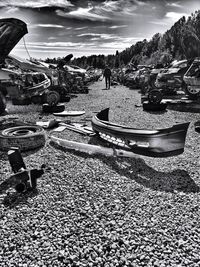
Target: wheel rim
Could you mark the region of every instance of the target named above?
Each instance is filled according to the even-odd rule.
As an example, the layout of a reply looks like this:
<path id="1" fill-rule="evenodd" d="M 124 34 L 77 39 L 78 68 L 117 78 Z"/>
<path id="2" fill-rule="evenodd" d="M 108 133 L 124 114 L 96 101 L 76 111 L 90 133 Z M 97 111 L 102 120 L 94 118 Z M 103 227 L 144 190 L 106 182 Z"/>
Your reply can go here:
<path id="1" fill-rule="evenodd" d="M 57 104 L 59 101 L 59 97 L 57 93 L 55 92 L 49 92 L 47 96 L 47 103 L 50 105 Z"/>
<path id="2" fill-rule="evenodd" d="M 36 133 L 38 130 L 37 128 L 28 126 L 20 126 L 18 127 L 14 127 L 7 129 L 6 128 L 3 132 L 2 130 L 2 135 L 7 136 L 19 136 L 17 137 L 29 135 Z"/>
<path id="3" fill-rule="evenodd" d="M 162 99 L 162 93 L 161 95 L 160 91 L 154 90 L 150 92 L 148 96 L 150 102 L 153 103 L 160 103 Z"/>
<path id="4" fill-rule="evenodd" d="M 189 93 L 194 94 L 194 95 L 199 93 L 200 90 L 196 88 L 188 88 Z"/>

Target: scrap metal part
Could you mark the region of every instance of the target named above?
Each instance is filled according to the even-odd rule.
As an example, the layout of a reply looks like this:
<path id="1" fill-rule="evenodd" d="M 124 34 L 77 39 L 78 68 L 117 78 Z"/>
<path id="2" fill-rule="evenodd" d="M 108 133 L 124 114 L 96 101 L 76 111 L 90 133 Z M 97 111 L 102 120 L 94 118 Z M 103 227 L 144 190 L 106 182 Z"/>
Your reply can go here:
<path id="1" fill-rule="evenodd" d="M 126 157 L 135 158 L 137 157 L 134 153 L 127 151 L 119 149 L 105 147 L 94 145 L 83 143 L 77 142 L 59 138 L 55 136 L 51 135 L 50 138 L 52 142 L 58 145 L 67 149 L 81 152 L 86 153 L 90 155 L 101 155 L 109 157 Z"/>
<path id="2" fill-rule="evenodd" d="M 177 124 L 170 128 L 156 130 L 140 129 L 128 127 L 112 123 L 108 121 L 109 108 L 103 110 L 97 114 L 92 118 L 92 127 L 94 132 L 98 133 L 101 138 L 106 140 L 117 145 L 118 146 L 122 146 L 124 149 L 129 150 L 137 154 L 153 157 L 166 157 L 178 155 L 184 152 L 185 141 L 188 127 L 189 127 L 189 123 Z"/>
<path id="3" fill-rule="evenodd" d="M 8 152 L 8 159 L 14 174 L 10 176 L 7 180 L 0 184 L 0 193 L 1 193 L 11 187 L 14 187 L 17 192 L 19 193 L 23 193 L 27 191 L 28 190 L 32 190 L 36 189 L 37 185 L 37 179 L 43 175 L 44 171 L 42 167 L 39 169 L 33 169 L 29 170 L 27 169 L 19 149 L 18 147 L 12 147 Z"/>

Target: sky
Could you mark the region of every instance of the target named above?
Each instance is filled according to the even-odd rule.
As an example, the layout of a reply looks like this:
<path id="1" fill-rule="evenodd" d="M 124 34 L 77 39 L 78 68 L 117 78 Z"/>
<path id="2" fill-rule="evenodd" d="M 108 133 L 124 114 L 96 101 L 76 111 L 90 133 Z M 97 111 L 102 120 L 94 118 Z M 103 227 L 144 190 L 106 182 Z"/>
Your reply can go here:
<path id="1" fill-rule="evenodd" d="M 27 24 L 28 32 L 20 42 L 15 47 L 11 53 L 24 58 L 29 58 L 29 55 L 34 58 L 39 58 L 44 59 L 48 57 L 63 57 L 71 53 L 76 57 L 86 56 L 94 54 L 115 54 L 116 50 L 121 51 L 129 47 L 138 41 L 145 39 L 149 40 L 154 34 L 158 32 L 162 34 L 174 24 L 177 20 L 183 16 L 188 16 L 196 10 L 200 9 L 200 0 L 115 0 L 93 0 L 89 1 L 81 0 L 0 0 L 0 18 L 17 18 L 22 20 Z M 24 44 L 26 44 L 27 51 Z"/>

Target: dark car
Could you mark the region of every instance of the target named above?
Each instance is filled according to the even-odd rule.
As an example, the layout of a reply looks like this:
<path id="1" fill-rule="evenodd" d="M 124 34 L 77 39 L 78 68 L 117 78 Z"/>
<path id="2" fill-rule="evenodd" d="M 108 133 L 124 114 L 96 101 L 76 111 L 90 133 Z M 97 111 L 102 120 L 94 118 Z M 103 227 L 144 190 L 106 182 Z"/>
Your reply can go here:
<path id="1" fill-rule="evenodd" d="M 189 67 L 188 61 L 187 60 L 183 60 L 181 61 L 177 61 L 172 63 L 170 67 L 167 69 L 162 70 L 157 76 L 155 84 L 155 87 L 159 89 L 162 89 L 164 94 L 169 94 L 174 93 L 180 88 L 184 85 L 183 77 Z"/>
<path id="2" fill-rule="evenodd" d="M 200 59 L 198 58 L 196 59 L 195 59 L 185 74 L 183 78 L 183 79 L 185 83 L 185 91 L 188 96 L 193 99 L 197 99 L 200 95 Z"/>

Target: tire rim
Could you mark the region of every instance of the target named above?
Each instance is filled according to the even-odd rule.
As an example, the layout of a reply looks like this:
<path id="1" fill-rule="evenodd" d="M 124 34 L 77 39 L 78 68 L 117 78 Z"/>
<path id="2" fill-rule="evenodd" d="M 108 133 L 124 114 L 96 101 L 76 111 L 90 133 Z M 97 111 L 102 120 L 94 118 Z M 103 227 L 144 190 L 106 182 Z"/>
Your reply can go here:
<path id="1" fill-rule="evenodd" d="M 20 126 L 18 127 L 14 127 L 6 129 L 2 132 L 2 135 L 7 136 L 19 136 L 17 137 L 29 135 L 36 133 L 38 130 L 37 128 L 28 126 Z"/>
<path id="2" fill-rule="evenodd" d="M 56 104 L 59 102 L 59 98 L 57 93 L 51 92 L 49 94 L 48 92 L 47 98 L 47 102 L 49 105 Z"/>
<path id="3" fill-rule="evenodd" d="M 189 93 L 194 94 L 194 95 L 199 93 L 200 91 L 199 89 L 195 88 L 188 88 Z"/>
<path id="4" fill-rule="evenodd" d="M 150 102 L 153 103 L 160 103 L 162 99 L 162 94 L 158 91 L 155 90 L 150 92 L 148 97 Z"/>

